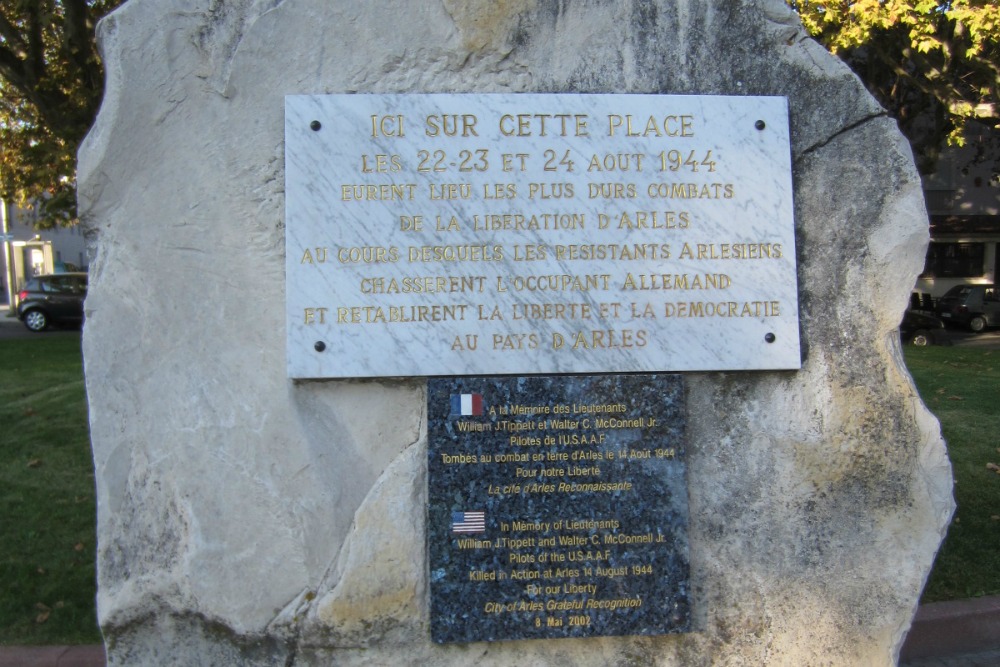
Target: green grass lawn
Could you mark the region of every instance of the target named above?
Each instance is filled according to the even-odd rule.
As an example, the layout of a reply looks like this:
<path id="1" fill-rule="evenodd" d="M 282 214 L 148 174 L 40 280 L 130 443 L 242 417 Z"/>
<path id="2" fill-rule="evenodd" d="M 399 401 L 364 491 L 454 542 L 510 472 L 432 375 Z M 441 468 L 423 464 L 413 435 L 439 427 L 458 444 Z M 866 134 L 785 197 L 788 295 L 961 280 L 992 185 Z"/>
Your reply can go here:
<path id="1" fill-rule="evenodd" d="M 95 606 L 95 497 L 93 467 L 88 438 L 86 403 L 78 332 L 52 332 L 27 340 L 0 340 L 0 552 L 0 644 L 99 643 Z"/>
<path id="2" fill-rule="evenodd" d="M 78 333 L 43 334 L 28 340 L 0 340 L 0 591 L 0 644 L 99 643 L 95 610 L 95 502 L 93 469 L 87 433 L 86 405 Z M 906 348 L 906 359 L 925 402 L 940 419 L 955 471 L 958 510 L 925 591 L 924 602 L 1000 594 L 1000 475 L 988 466 L 1000 463 L 1000 352 L 958 347 Z"/>
<path id="3" fill-rule="evenodd" d="M 940 420 L 954 470 L 957 510 L 926 587 L 923 601 L 928 602 L 1000 594 L 1000 475 L 992 466 L 1000 466 L 1000 351 L 957 347 L 907 347 L 905 356 L 911 373 L 927 406 Z"/>

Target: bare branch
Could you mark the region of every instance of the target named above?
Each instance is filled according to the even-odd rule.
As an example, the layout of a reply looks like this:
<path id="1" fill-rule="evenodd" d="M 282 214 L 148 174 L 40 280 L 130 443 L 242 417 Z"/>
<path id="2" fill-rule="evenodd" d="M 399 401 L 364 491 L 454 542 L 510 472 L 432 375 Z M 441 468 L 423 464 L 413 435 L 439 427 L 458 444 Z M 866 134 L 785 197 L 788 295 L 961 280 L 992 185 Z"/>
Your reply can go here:
<path id="1" fill-rule="evenodd" d="M 26 76 L 38 86 L 45 74 L 45 50 L 43 28 L 41 17 L 41 2 L 28 3 L 27 16 L 27 32 L 26 36 L 27 48 L 27 55 L 25 59 L 25 68 Z"/>

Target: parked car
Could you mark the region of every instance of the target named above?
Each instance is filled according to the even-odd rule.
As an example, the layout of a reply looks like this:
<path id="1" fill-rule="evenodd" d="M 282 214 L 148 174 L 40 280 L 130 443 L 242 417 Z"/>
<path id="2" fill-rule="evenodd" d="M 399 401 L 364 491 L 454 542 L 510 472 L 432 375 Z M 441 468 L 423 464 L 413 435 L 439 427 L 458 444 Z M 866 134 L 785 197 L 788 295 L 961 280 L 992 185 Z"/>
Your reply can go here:
<path id="1" fill-rule="evenodd" d="M 17 316 L 30 331 L 41 332 L 53 324 L 80 324 L 83 319 L 83 305 L 87 290 L 87 273 L 63 273 L 39 276 L 29 279 L 18 294 Z"/>
<path id="2" fill-rule="evenodd" d="M 987 327 L 1000 326 L 1000 301 L 998 297 L 996 285 L 988 284 L 986 285 L 961 285 L 951 288 L 938 300 L 936 309 L 938 314 L 945 322 L 966 326 L 974 332 L 983 332 Z"/>
<path id="3" fill-rule="evenodd" d="M 922 311 L 906 310 L 899 328 L 901 339 L 904 344 L 910 344 L 918 346 L 924 346 L 940 344 L 943 339 L 940 332 L 946 327 L 943 321 L 929 312 Z"/>

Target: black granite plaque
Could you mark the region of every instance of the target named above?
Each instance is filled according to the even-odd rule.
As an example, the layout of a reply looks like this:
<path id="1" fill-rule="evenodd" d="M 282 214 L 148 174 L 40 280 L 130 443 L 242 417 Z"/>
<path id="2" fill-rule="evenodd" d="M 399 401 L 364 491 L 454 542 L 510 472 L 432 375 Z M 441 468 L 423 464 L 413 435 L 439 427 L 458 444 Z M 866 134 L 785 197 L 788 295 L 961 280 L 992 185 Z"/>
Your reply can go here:
<path id="1" fill-rule="evenodd" d="M 428 395 L 428 541 L 431 587 L 431 634 L 435 642 L 465 642 L 510 639 L 662 634 L 689 630 L 687 500 L 682 377 L 677 375 L 450 378 L 430 380 Z"/>

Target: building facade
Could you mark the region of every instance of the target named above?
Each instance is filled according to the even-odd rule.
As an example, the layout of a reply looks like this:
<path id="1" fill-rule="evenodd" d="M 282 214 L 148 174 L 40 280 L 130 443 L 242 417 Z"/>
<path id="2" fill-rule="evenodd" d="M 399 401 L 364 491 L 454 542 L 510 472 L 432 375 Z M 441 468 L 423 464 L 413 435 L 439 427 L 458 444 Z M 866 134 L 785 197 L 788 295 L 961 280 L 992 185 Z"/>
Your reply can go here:
<path id="1" fill-rule="evenodd" d="M 924 269 L 914 288 L 915 294 L 936 299 L 953 286 L 961 284 L 994 284 L 1000 276 L 1000 254 L 997 247 L 1000 242 L 1000 134 L 983 126 L 973 125 L 968 133 L 966 146 L 947 149 L 939 160 L 936 173 L 924 179 L 924 189 L 930 220 L 930 242 Z"/>
<path id="2" fill-rule="evenodd" d="M 35 226 L 39 218 L 38 207 L 20 208 L 7 202 L 1 202 L 0 213 L 2 217 L 2 230 L 0 236 L 3 240 L 2 247 L 2 273 L 0 277 L 0 302 L 12 306 L 16 294 L 26 279 L 43 274 L 70 271 L 86 271 L 88 265 L 86 241 L 79 225 L 48 230 L 37 230 Z"/>

